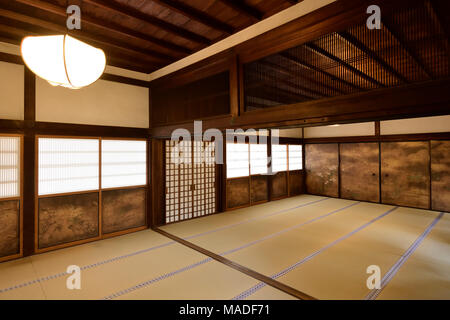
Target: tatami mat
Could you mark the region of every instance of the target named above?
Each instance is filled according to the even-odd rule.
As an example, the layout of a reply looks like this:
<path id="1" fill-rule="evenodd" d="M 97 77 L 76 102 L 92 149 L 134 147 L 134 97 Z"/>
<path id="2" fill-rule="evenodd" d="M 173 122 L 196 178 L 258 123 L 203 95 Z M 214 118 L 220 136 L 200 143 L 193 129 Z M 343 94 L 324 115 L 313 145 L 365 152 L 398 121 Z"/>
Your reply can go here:
<path id="1" fill-rule="evenodd" d="M 378 295 L 378 299 L 450 299 L 450 219 L 447 213 L 430 229 L 430 225 L 439 216 L 438 212 L 306 195 L 300 196 L 165 226 L 162 229 L 228 259 L 319 299 L 364 299 L 370 291 L 366 285 L 368 265 L 380 266 L 382 276 L 401 259 L 406 260 Z M 0 299 L 240 299 L 295 299 L 286 293 L 261 283 L 257 280 L 151 230 L 140 232 L 60 250 L 0 264 Z M 69 265 L 81 266 L 82 290 L 67 290 L 66 283 L 68 276 L 65 272 Z M 428 227 L 431 231 L 420 242 L 407 260 L 403 255 Z"/>
<path id="2" fill-rule="evenodd" d="M 230 299 L 247 287 L 255 285 L 258 281 L 244 274 L 211 259 L 206 256 L 173 241 L 153 231 L 145 231 L 120 237 L 61 250 L 0 264 L 0 299 L 102 299 L 106 298 L 135 299 Z M 82 290 L 68 290 L 66 286 L 68 275 L 64 273 L 69 265 L 79 265 L 82 269 L 81 278 Z M 267 299 L 284 299 L 287 295 L 275 289 L 268 291 Z"/>

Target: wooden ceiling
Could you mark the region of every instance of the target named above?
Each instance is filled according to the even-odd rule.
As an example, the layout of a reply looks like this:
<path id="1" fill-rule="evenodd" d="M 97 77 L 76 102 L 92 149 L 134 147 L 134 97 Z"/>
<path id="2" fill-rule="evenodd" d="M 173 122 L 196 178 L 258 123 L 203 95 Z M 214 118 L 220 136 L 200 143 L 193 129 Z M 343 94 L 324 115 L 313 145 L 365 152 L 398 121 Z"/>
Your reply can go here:
<path id="1" fill-rule="evenodd" d="M 450 10 L 450 0 L 410 0 L 407 6 L 402 6 L 388 14 L 384 11 L 380 30 L 369 30 L 365 23 L 353 26 L 344 30 L 331 33 L 309 42 L 244 65 L 244 78 L 245 106 L 247 111 L 276 106 L 293 104 L 326 98 L 358 93 L 375 89 L 390 88 L 413 83 L 443 79 L 450 77 L 450 21 L 446 15 Z"/>
<path id="2" fill-rule="evenodd" d="M 81 40 L 103 49 L 108 57 L 108 64 L 129 69 L 148 73 L 165 66 L 216 42 L 280 11 L 299 2 L 298 0 L 67 0 L 0 0 L 0 41 L 19 44 L 22 38 L 29 35 L 42 35 L 66 33 L 66 7 L 71 4 L 80 5 L 82 12 L 82 29 L 68 32 Z"/>

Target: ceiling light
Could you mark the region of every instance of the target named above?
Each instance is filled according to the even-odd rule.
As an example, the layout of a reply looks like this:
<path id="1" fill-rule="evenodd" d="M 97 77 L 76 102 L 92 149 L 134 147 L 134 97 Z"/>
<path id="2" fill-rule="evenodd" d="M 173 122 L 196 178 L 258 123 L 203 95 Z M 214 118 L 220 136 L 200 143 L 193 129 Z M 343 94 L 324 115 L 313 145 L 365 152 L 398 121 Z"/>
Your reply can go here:
<path id="1" fill-rule="evenodd" d="M 90 85 L 100 78 L 104 71 L 106 66 L 106 58 L 104 52 L 100 49 L 93 47 L 68 35 L 55 35 L 53 36 L 30 36 L 23 39 L 21 46 L 22 57 L 28 68 L 38 76 L 46 80 L 53 86 L 61 86 L 73 89 L 78 89 Z"/>

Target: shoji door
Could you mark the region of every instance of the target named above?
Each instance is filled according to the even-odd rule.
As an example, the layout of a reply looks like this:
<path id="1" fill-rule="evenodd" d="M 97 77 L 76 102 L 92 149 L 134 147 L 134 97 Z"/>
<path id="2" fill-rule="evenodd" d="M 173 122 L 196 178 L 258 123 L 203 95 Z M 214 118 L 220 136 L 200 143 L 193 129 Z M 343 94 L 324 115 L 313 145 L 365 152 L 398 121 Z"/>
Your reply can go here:
<path id="1" fill-rule="evenodd" d="M 166 204 L 166 223 L 170 223 L 190 219 L 215 213 L 216 211 L 216 180 L 215 182 L 216 168 L 214 158 L 214 142 L 208 142 L 188 141 L 180 143 L 173 141 L 166 141 L 165 162 Z"/>

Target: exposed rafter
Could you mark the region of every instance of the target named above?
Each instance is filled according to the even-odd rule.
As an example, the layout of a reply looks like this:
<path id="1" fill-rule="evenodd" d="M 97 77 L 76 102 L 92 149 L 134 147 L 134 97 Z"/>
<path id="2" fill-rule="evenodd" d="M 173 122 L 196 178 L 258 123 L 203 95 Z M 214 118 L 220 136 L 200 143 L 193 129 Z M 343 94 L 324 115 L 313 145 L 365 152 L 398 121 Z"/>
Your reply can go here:
<path id="1" fill-rule="evenodd" d="M 267 82 L 263 80 L 259 80 L 250 84 L 246 87 L 247 90 L 250 89 L 261 87 L 269 87 L 278 91 L 283 94 L 283 93 L 291 95 L 291 97 L 295 96 L 296 97 L 296 101 L 302 100 L 310 100 L 313 98 L 317 98 L 307 93 L 302 93 L 298 92 L 299 88 L 297 88 L 291 83 L 277 79 L 278 83 L 282 83 L 290 89 L 284 89 L 280 88 L 272 83 L 272 84 Z"/>
<path id="2" fill-rule="evenodd" d="M 263 77 L 274 82 L 282 83 L 284 85 L 292 89 L 297 93 L 301 90 L 301 94 L 305 97 L 311 98 L 313 99 L 326 97 L 327 96 L 317 91 L 300 85 L 292 82 L 288 80 L 288 77 L 284 79 L 279 78 L 273 75 L 272 75 L 267 74 Z"/>
<path id="3" fill-rule="evenodd" d="M 114 1 L 96 0 L 84 0 L 84 2 L 92 4 L 109 11 L 118 14 L 123 15 L 139 20 L 144 23 L 152 25 L 156 27 L 172 34 L 179 37 L 187 39 L 194 42 L 203 44 L 208 45 L 212 43 L 210 39 L 188 30 L 177 26 L 155 17 L 138 10 L 130 6 L 124 5 Z"/>
<path id="4" fill-rule="evenodd" d="M 447 54 L 450 61 L 450 26 L 448 22 L 448 19 L 444 12 L 448 12 L 448 8 L 441 8 L 437 7 L 436 1 L 427 0 L 425 2 L 425 6 L 433 22 L 436 26 L 445 36 L 446 40 L 444 43 Z"/>
<path id="5" fill-rule="evenodd" d="M 101 48 L 108 47 L 112 47 L 119 50 L 129 52 L 129 53 L 144 56 L 148 59 L 151 59 L 162 62 L 168 61 L 167 56 L 152 50 L 139 48 L 131 46 L 128 44 L 103 36 L 98 36 L 82 31 L 76 31 L 76 37 L 86 41 L 94 43 Z M 0 16 L 26 23 L 56 32 L 61 33 L 67 33 L 66 26 L 58 24 L 13 11 L 0 8 Z"/>
<path id="6" fill-rule="evenodd" d="M 101 28 L 109 32 L 111 31 L 138 40 L 149 42 L 160 47 L 174 51 L 188 54 L 192 52 L 191 50 L 185 47 L 177 45 L 171 42 L 151 36 L 112 22 L 109 22 L 103 19 L 95 18 L 91 17 L 83 12 L 82 23 L 94 26 L 94 27 Z M 33 7 L 64 17 L 67 17 L 66 8 L 50 3 L 37 0 L 14 0 L 17 2 Z"/>
<path id="7" fill-rule="evenodd" d="M 200 23 L 216 30 L 221 31 L 228 34 L 232 34 L 234 32 L 234 28 L 226 23 L 223 22 L 203 12 L 180 1 L 176 0 L 146 0 L 155 2 L 167 8 L 180 14 L 190 18 Z"/>
<path id="8" fill-rule="evenodd" d="M 261 12 L 257 9 L 253 7 L 246 4 L 245 1 L 241 0 L 219 0 L 219 1 L 238 12 L 250 18 L 254 21 L 259 21 L 263 19 L 263 13 Z"/>
<path id="9" fill-rule="evenodd" d="M 396 77 L 396 78 L 404 83 L 410 83 L 407 79 L 397 71 L 395 70 L 376 54 L 372 51 L 367 48 L 362 42 L 353 36 L 349 33 L 345 31 L 346 32 L 338 32 L 337 35 L 351 45 L 359 50 L 363 52 L 373 60 L 384 69 Z"/>
<path id="10" fill-rule="evenodd" d="M 393 25 L 389 23 L 385 20 L 383 20 L 382 25 L 388 32 L 400 45 L 407 53 L 412 59 L 416 65 L 418 65 L 421 69 L 428 77 L 428 78 L 433 79 L 435 78 L 432 73 L 422 60 L 416 53 L 414 49 L 410 47 L 406 40 L 404 38 L 400 33 L 401 32 L 397 31 Z"/>
<path id="11" fill-rule="evenodd" d="M 122 53 L 109 49 L 105 49 L 105 53 L 107 54 L 107 61 L 108 65 L 119 67 L 145 73 L 147 73 L 160 67 L 160 65 L 153 62 L 145 61 L 124 53 Z M 52 34 L 52 32 L 39 30 L 38 34 L 35 30 L 30 30 L 33 28 L 28 28 L 24 29 L 7 25 L 0 23 L 0 39 L 5 42 L 17 45 L 20 45 L 22 38 L 28 35 L 39 35 Z"/>
<path id="12" fill-rule="evenodd" d="M 345 85 L 346 86 L 353 88 L 353 89 L 362 90 L 362 88 L 348 81 L 339 78 L 323 70 L 296 57 L 288 53 L 281 53 L 280 55 L 287 60 L 292 63 L 303 68 L 309 69 L 314 71 L 327 77 L 333 80 L 341 83 Z"/>
<path id="13" fill-rule="evenodd" d="M 270 68 L 274 72 L 286 75 L 289 78 L 302 78 L 305 82 L 313 84 L 317 86 L 317 87 L 321 87 L 327 90 L 342 94 L 345 92 L 335 87 L 329 86 L 322 82 L 318 81 L 311 77 L 307 77 L 303 74 L 277 64 L 266 61 L 260 61 L 259 63 L 266 67 Z M 312 89 L 308 88 L 311 92 L 320 95 L 327 96 L 326 94 L 316 91 Z"/>
<path id="14" fill-rule="evenodd" d="M 379 87 L 386 87 L 386 86 L 377 80 L 371 77 L 357 69 L 341 59 L 333 55 L 327 51 L 319 47 L 312 43 L 309 43 L 304 45 L 304 47 L 335 62 L 342 66 L 346 69 L 360 77 L 373 84 Z"/>

